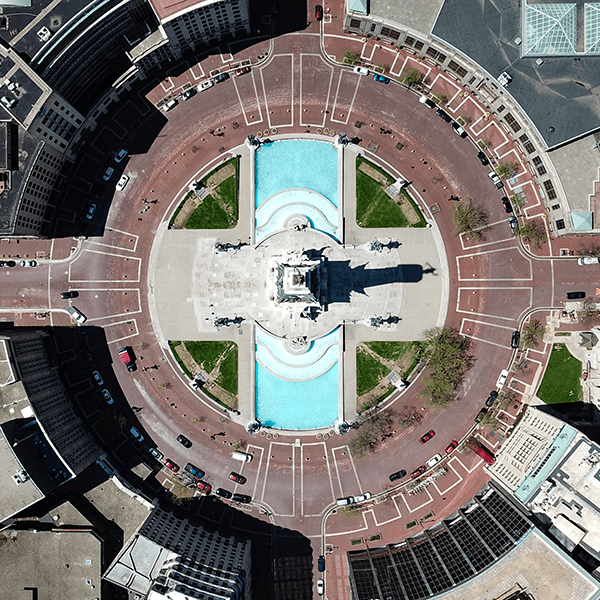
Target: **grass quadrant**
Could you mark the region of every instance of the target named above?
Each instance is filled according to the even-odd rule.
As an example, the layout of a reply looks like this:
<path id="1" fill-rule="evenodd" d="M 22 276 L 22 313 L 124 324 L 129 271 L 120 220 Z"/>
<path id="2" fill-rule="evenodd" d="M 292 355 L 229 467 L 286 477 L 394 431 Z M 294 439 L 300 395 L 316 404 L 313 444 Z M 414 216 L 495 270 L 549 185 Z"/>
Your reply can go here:
<path id="1" fill-rule="evenodd" d="M 538 397 L 547 404 L 553 404 L 577 402 L 581 401 L 582 393 L 581 386 L 582 366 L 581 362 L 572 355 L 564 344 L 554 344 L 553 349 L 544 376 L 537 393 Z"/>
<path id="2" fill-rule="evenodd" d="M 359 396 L 371 390 L 378 384 L 380 380 L 388 374 L 390 370 L 376 359 L 362 350 L 358 350 L 357 355 L 357 393 Z"/>
<path id="3" fill-rule="evenodd" d="M 233 342 L 209 341 L 186 341 L 184 344 L 196 363 L 204 369 L 209 374 L 215 367 L 219 358 L 233 345 Z"/>
<path id="4" fill-rule="evenodd" d="M 234 346 L 220 364 L 220 373 L 217 379 L 217 384 L 226 391 L 236 396 L 238 392 L 238 349 L 236 344 Z"/>
<path id="5" fill-rule="evenodd" d="M 357 171 L 356 178 L 356 199 L 357 203 L 356 214 L 357 223 L 362 227 L 366 228 L 383 227 L 408 227 L 408 222 L 399 205 L 393 201 L 385 192 L 379 183 L 368 176 L 364 173 Z"/>

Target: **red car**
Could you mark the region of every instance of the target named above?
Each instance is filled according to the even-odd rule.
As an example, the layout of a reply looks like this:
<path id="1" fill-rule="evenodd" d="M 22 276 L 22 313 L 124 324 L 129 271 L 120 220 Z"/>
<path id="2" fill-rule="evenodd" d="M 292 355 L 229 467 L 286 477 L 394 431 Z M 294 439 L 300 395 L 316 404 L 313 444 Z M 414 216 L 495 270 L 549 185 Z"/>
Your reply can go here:
<path id="1" fill-rule="evenodd" d="M 315 10 L 315 19 L 319 21 L 323 19 L 323 7 L 320 5 L 316 5 Z"/>
<path id="2" fill-rule="evenodd" d="M 245 484 L 247 480 L 247 478 L 237 473 L 233 472 L 232 471 L 229 475 L 229 479 L 239 484 Z"/>
<path id="3" fill-rule="evenodd" d="M 206 494 L 208 494 L 211 492 L 212 486 L 208 483 L 202 481 L 198 481 L 196 485 L 198 489 L 202 492 Z"/>
<path id="4" fill-rule="evenodd" d="M 413 479 L 417 478 L 421 475 L 426 471 L 426 466 L 423 465 L 411 473 L 410 477 Z"/>
<path id="5" fill-rule="evenodd" d="M 457 441 L 453 441 L 446 447 L 445 451 L 447 454 L 451 454 L 457 447 L 458 446 L 458 442 Z"/>
<path id="6" fill-rule="evenodd" d="M 430 431 L 420 438 L 420 443 L 424 444 L 425 443 L 427 442 L 435 436 L 435 432 L 434 430 L 430 430 Z"/>
<path id="7" fill-rule="evenodd" d="M 170 459 L 166 459 L 164 465 L 175 473 L 179 471 L 180 467 Z"/>
<path id="8" fill-rule="evenodd" d="M 249 67 L 244 67 L 236 70 L 235 73 L 236 76 L 241 76 L 241 75 L 249 73 L 251 70 L 251 68 Z"/>

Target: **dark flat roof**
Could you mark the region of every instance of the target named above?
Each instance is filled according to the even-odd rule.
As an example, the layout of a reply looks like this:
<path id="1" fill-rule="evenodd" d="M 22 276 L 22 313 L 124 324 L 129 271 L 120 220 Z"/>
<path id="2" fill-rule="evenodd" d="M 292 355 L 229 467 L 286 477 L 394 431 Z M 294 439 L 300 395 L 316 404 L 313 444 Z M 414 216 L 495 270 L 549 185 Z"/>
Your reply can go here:
<path id="1" fill-rule="evenodd" d="M 497 0 L 493 3 L 486 0 L 482 3 L 477 0 L 452 0 L 444 3 L 432 31 L 433 35 L 462 52 L 496 78 L 505 70 L 514 78 L 507 90 L 529 116 L 539 130 L 540 134 L 549 147 L 553 147 L 583 135 L 600 127 L 600 104 L 598 96 L 594 91 L 600 84 L 600 56 L 544 57 L 540 66 L 536 64 L 537 57 L 521 58 L 521 47 L 515 43 L 515 38 L 522 38 L 520 4 L 507 0 Z"/>

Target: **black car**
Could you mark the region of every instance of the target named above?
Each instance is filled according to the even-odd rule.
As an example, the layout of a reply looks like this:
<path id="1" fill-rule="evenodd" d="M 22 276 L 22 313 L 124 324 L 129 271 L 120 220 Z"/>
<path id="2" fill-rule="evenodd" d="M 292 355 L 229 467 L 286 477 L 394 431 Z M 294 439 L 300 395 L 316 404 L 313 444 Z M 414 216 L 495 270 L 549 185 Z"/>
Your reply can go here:
<path id="1" fill-rule="evenodd" d="M 452 123 L 452 119 L 443 109 L 439 108 L 438 108 L 436 112 L 437 115 L 441 118 L 447 123 Z"/>
<path id="2" fill-rule="evenodd" d="M 252 499 L 250 496 L 242 494 L 236 493 L 234 493 L 232 497 L 232 501 L 246 504 L 251 503 Z"/>
<path id="3" fill-rule="evenodd" d="M 489 164 L 489 161 L 486 155 L 483 151 L 479 151 L 477 155 L 478 159 L 480 160 L 481 164 L 485 166 Z"/>
<path id="4" fill-rule="evenodd" d="M 389 480 L 393 482 L 394 481 L 401 479 L 406 476 L 407 472 L 405 472 L 407 471 L 402 469 L 389 475 Z"/>
<path id="5" fill-rule="evenodd" d="M 509 199 L 505 196 L 506 197 L 502 197 L 501 201 L 503 205 L 504 209 L 506 213 L 512 213 L 513 209 Z"/>
<path id="6" fill-rule="evenodd" d="M 586 297 L 586 293 L 581 291 L 579 292 L 567 292 L 566 297 L 571 300 L 574 299 L 582 299 Z"/>
<path id="7" fill-rule="evenodd" d="M 189 100 L 192 97 L 197 94 L 197 92 L 196 88 L 191 88 L 182 93 L 182 100 L 185 101 Z"/>
<path id="8" fill-rule="evenodd" d="M 487 413 L 488 412 L 487 408 L 482 408 L 476 416 L 474 421 L 477 423 L 481 422 L 481 421 Z"/>
<path id="9" fill-rule="evenodd" d="M 518 348 L 520 343 L 520 333 L 518 330 L 513 332 L 511 339 L 511 348 Z"/>
<path id="10" fill-rule="evenodd" d="M 513 234 L 517 230 L 518 226 L 518 222 L 517 218 L 513 215 L 510 215 L 508 218 L 509 225 Z"/>
<path id="11" fill-rule="evenodd" d="M 65 299 L 76 298 L 80 295 L 77 291 L 69 291 L 67 292 L 62 292 L 60 295 L 61 299 Z"/>
<path id="12" fill-rule="evenodd" d="M 498 396 L 498 392 L 496 390 L 492 390 L 494 391 L 491 391 L 485 403 L 487 407 L 491 407 L 494 403 Z"/>
<path id="13" fill-rule="evenodd" d="M 322 555 L 321 554 L 318 558 L 318 571 L 320 572 L 324 572 L 326 564 L 325 563 L 325 557 Z"/>
<path id="14" fill-rule="evenodd" d="M 186 437 L 185 436 L 181 434 L 177 436 L 176 440 L 186 448 L 190 448 L 192 446 L 192 442 Z"/>
<path id="15" fill-rule="evenodd" d="M 16 262 L 11 260 L 8 261 L 0 260 L 0 267 L 14 267 L 16 266 Z"/>
<path id="16" fill-rule="evenodd" d="M 229 79 L 229 74 L 227 73 L 222 73 L 214 77 L 214 79 L 213 79 L 215 83 L 219 83 Z"/>
<path id="17" fill-rule="evenodd" d="M 215 494 L 221 497 L 228 499 L 232 498 L 233 493 L 223 488 L 220 488 L 216 489 Z"/>

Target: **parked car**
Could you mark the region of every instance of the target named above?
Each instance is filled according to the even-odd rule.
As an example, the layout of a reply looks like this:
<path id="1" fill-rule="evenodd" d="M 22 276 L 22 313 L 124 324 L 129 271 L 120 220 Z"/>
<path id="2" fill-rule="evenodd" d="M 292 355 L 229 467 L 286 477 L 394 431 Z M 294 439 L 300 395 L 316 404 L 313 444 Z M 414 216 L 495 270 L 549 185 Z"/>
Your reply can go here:
<path id="1" fill-rule="evenodd" d="M 196 88 L 190 88 L 182 93 L 181 97 L 183 101 L 187 101 L 188 100 L 192 97 L 197 94 L 197 92 Z"/>
<path id="2" fill-rule="evenodd" d="M 181 434 L 177 436 L 176 440 L 186 448 L 190 448 L 192 446 L 192 442 L 186 437 Z"/>
<path id="3" fill-rule="evenodd" d="M 446 447 L 445 451 L 447 454 L 451 454 L 458 446 L 458 442 L 457 441 L 453 441 Z"/>
<path id="4" fill-rule="evenodd" d="M 502 182 L 500 178 L 496 173 L 492 171 L 492 172 L 488 173 L 488 175 L 497 189 L 500 189 L 504 187 Z"/>
<path id="5" fill-rule="evenodd" d="M 166 467 L 175 473 L 179 471 L 179 466 L 170 459 L 167 458 L 164 463 Z"/>
<path id="6" fill-rule="evenodd" d="M 108 405 L 112 405 L 114 403 L 114 399 L 113 399 L 111 394 L 110 393 L 107 389 L 103 389 L 101 392 L 104 398 Z"/>
<path id="7" fill-rule="evenodd" d="M 372 496 L 371 492 L 367 492 L 355 497 L 354 498 L 355 503 L 359 503 L 362 502 L 369 500 Z"/>
<path id="8" fill-rule="evenodd" d="M 413 479 L 417 478 L 424 473 L 427 469 L 425 465 L 422 465 L 410 474 L 410 477 Z"/>
<path id="9" fill-rule="evenodd" d="M 164 455 L 159 451 L 155 448 L 150 448 L 149 451 L 152 456 L 158 461 L 162 461 L 164 457 Z"/>
<path id="10" fill-rule="evenodd" d="M 229 475 L 229 479 L 241 485 L 245 484 L 247 482 L 247 478 L 237 473 L 232 471 Z"/>
<path id="11" fill-rule="evenodd" d="M 347 506 L 355 503 L 355 501 L 354 497 L 350 496 L 348 497 L 340 498 L 336 500 L 337 505 L 340 506 Z"/>
<path id="12" fill-rule="evenodd" d="M 119 163 L 126 157 L 128 152 L 127 151 L 126 149 L 122 149 L 118 151 L 115 157 L 115 162 Z"/>
<path id="13" fill-rule="evenodd" d="M 136 370 L 135 362 L 132 357 L 130 347 L 123 347 L 118 350 L 119 356 L 123 364 L 124 364 L 128 371 L 132 372 Z"/>
<path id="14" fill-rule="evenodd" d="M 94 379 L 99 386 L 102 386 L 104 383 L 103 379 L 100 374 L 97 370 L 96 370 L 92 372 L 92 375 Z"/>
<path id="15" fill-rule="evenodd" d="M 86 217 L 90 221 L 93 217 L 96 210 L 96 204 L 92 203 L 94 204 L 91 204 L 87 212 Z"/>
<path id="16" fill-rule="evenodd" d="M 2 260 L 0 260 L 0 267 L 14 267 L 16 266 L 16 262 L 11 260 L 6 261 Z"/>
<path id="17" fill-rule="evenodd" d="M 323 9 L 322 5 L 316 5 L 315 8 L 315 18 L 318 22 L 319 21 L 323 19 Z"/>
<path id="18" fill-rule="evenodd" d="M 367 68 L 358 66 L 355 66 L 353 70 L 353 72 L 362 76 L 367 76 L 369 75 L 369 71 Z"/>
<path id="19" fill-rule="evenodd" d="M 196 487 L 203 493 L 208 494 L 210 493 L 212 488 L 211 484 L 208 483 L 203 481 L 199 481 L 196 483 Z"/>
<path id="20" fill-rule="evenodd" d="M 476 423 L 482 422 L 481 421 L 487 413 L 488 412 L 487 408 L 482 408 L 476 416 L 474 420 L 475 422 Z"/>
<path id="21" fill-rule="evenodd" d="M 489 163 L 489 161 L 486 155 L 483 151 L 479 151 L 477 155 L 477 156 L 480 161 L 482 165 L 487 166 Z"/>
<path id="22" fill-rule="evenodd" d="M 244 74 L 250 73 L 251 69 L 250 67 L 246 66 L 247 67 L 243 67 L 236 70 L 235 73 L 236 76 L 240 76 Z"/>
<path id="23" fill-rule="evenodd" d="M 509 225 L 513 234 L 514 234 L 518 227 L 518 222 L 517 218 L 513 215 L 510 215 L 508 218 Z"/>
<path id="24" fill-rule="evenodd" d="M 215 492 L 218 496 L 228 499 L 232 498 L 233 493 L 228 490 L 222 488 L 218 488 Z"/>
<path id="25" fill-rule="evenodd" d="M 427 107 L 433 110 L 436 106 L 436 104 L 431 100 L 424 95 L 420 95 L 419 102 L 423 104 Z"/>
<path id="26" fill-rule="evenodd" d="M 318 558 L 318 571 L 320 572 L 324 572 L 326 567 L 325 557 L 322 555 L 321 554 Z"/>
<path id="27" fill-rule="evenodd" d="M 600 263 L 600 258 L 598 257 L 592 256 L 588 256 L 586 257 L 582 257 L 578 258 L 577 262 L 580 266 Z"/>
<path id="28" fill-rule="evenodd" d="M 141 442 L 144 440 L 144 436 L 134 427 L 130 427 L 130 433 L 135 440 L 139 442 Z"/>
<path id="29" fill-rule="evenodd" d="M 170 100 L 169 100 L 163 104 L 162 109 L 165 112 L 167 112 L 174 108 L 174 107 L 178 105 L 178 101 L 176 99 L 172 99 Z"/>
<path id="30" fill-rule="evenodd" d="M 319 596 L 323 596 L 324 594 L 324 581 L 323 579 L 319 579 L 318 581 L 317 579 L 317 592 Z"/>
<path id="31" fill-rule="evenodd" d="M 126 175 L 122 175 L 117 183 L 115 187 L 117 191 L 122 191 L 126 186 L 130 179 L 130 177 Z"/>
<path id="32" fill-rule="evenodd" d="M 576 292 L 567 292 L 566 297 L 570 300 L 578 299 L 582 299 L 586 297 L 586 293 L 582 291 L 578 291 Z"/>
<path id="33" fill-rule="evenodd" d="M 447 123 L 452 123 L 452 119 L 443 109 L 439 108 L 436 110 L 436 114 L 441 118 Z"/>
<path id="34" fill-rule="evenodd" d="M 37 265 L 37 261 L 33 260 L 23 260 L 19 262 L 19 265 L 22 267 L 36 267 Z"/>
<path id="35" fill-rule="evenodd" d="M 374 74 L 373 77 L 374 81 L 380 82 L 384 84 L 388 84 L 390 83 L 390 79 L 380 74 Z"/>
<path id="36" fill-rule="evenodd" d="M 71 316 L 77 323 L 82 324 L 87 320 L 87 317 L 80 311 L 75 307 L 71 306 L 66 309 Z"/>
<path id="37" fill-rule="evenodd" d="M 65 299 L 76 298 L 80 295 L 77 291 L 68 291 L 66 292 L 62 292 L 60 295 L 61 299 Z"/>
<path id="38" fill-rule="evenodd" d="M 244 503 L 242 504 L 247 504 L 251 503 L 252 499 L 251 496 L 238 493 L 234 493 L 231 499 L 235 502 Z"/>
<path id="39" fill-rule="evenodd" d="M 461 126 L 456 123 L 453 123 L 452 126 L 454 132 L 462 138 L 466 138 L 467 134 L 466 130 Z"/>
<path id="40" fill-rule="evenodd" d="M 393 482 L 394 481 L 401 479 L 406 476 L 407 472 L 403 469 L 398 471 L 397 471 L 389 475 L 389 480 Z"/>
<path id="41" fill-rule="evenodd" d="M 503 206 L 506 213 L 512 213 L 513 209 L 510 201 L 508 197 L 504 196 L 501 200 Z"/>
<path id="42" fill-rule="evenodd" d="M 197 87 L 198 92 L 201 92 L 206 90 L 214 86 L 214 82 L 211 78 L 200 83 Z"/>
<path id="43" fill-rule="evenodd" d="M 432 468 L 434 466 L 442 460 L 442 455 L 438 453 L 437 453 L 426 462 L 426 464 L 428 468 Z"/>
<path id="44" fill-rule="evenodd" d="M 104 181 L 108 181 L 111 177 L 114 171 L 114 169 L 112 166 L 107 168 L 103 176 Z"/>
<path id="45" fill-rule="evenodd" d="M 494 391 L 491 391 L 485 403 L 487 407 L 491 407 L 494 403 L 496 400 L 498 396 L 498 392 L 496 390 L 492 390 Z"/>
<path id="46" fill-rule="evenodd" d="M 420 443 L 423 444 L 427 442 L 435 436 L 435 431 L 433 430 L 431 430 L 428 432 L 420 438 Z"/>
<path id="47" fill-rule="evenodd" d="M 214 83 L 219 83 L 229 79 L 229 74 L 227 73 L 221 73 L 214 77 Z"/>
<path id="48" fill-rule="evenodd" d="M 191 463 L 187 463 L 184 468 L 185 471 L 196 477 L 200 480 L 205 474 L 205 472 L 198 467 L 194 465 Z"/>
<path id="49" fill-rule="evenodd" d="M 512 333 L 511 342 L 511 348 L 518 348 L 520 343 L 520 331 L 517 330 Z"/>

